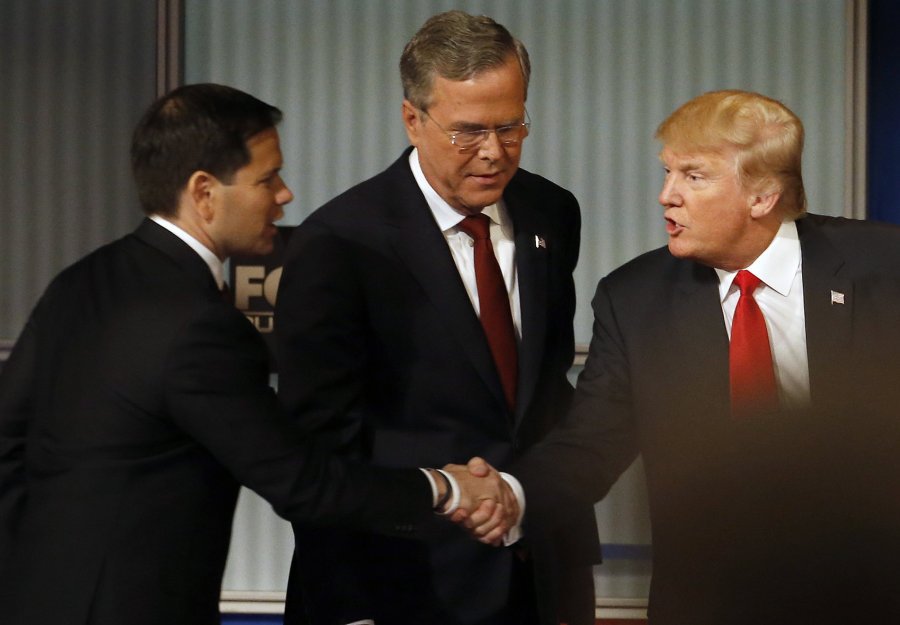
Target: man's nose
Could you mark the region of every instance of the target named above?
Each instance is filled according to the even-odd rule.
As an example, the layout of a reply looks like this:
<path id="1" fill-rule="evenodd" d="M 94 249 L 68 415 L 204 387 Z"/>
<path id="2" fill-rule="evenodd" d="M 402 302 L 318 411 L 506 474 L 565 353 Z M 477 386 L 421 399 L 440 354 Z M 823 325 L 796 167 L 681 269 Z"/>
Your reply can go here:
<path id="1" fill-rule="evenodd" d="M 497 131 L 490 131 L 478 148 L 478 153 L 479 157 L 491 160 L 497 160 L 503 155 L 504 148 L 496 132 Z"/>
<path id="2" fill-rule="evenodd" d="M 658 202 L 663 206 L 676 205 L 680 203 L 681 197 L 677 190 L 675 182 L 671 177 L 667 177 L 658 196 Z"/>
<path id="3" fill-rule="evenodd" d="M 291 202 L 294 198 L 293 193 L 286 183 L 282 182 L 282 187 L 276 194 L 276 201 L 278 205 L 285 205 Z"/>

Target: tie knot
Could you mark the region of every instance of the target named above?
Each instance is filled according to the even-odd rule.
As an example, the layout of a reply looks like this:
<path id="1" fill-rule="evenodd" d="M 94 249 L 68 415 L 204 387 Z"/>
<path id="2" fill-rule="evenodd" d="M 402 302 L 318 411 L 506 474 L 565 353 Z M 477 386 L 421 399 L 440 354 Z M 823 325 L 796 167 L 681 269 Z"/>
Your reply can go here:
<path id="1" fill-rule="evenodd" d="M 737 286 L 739 287 L 741 295 L 752 295 L 753 292 L 761 282 L 762 280 L 747 270 L 740 270 L 737 275 L 734 281 Z"/>
<path id="2" fill-rule="evenodd" d="M 486 215 L 480 212 L 479 214 L 467 216 L 458 224 L 458 228 L 476 240 L 489 238 L 489 230 L 491 219 Z"/>

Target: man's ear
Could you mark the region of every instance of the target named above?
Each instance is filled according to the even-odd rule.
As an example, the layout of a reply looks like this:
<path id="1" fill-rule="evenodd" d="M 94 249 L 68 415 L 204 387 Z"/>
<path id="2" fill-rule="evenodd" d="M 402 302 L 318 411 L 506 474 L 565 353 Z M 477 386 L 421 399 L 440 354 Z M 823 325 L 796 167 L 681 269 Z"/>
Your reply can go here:
<path id="1" fill-rule="evenodd" d="M 418 146 L 422 123 L 418 113 L 418 109 L 408 100 L 404 99 L 402 105 L 401 113 L 403 122 L 410 144 L 414 146 Z"/>
<path id="2" fill-rule="evenodd" d="M 193 173 L 189 179 L 186 189 L 186 194 L 190 199 L 197 213 L 203 221 L 207 223 L 211 221 L 214 215 L 215 209 L 213 199 L 215 195 L 215 188 L 219 183 L 216 177 L 202 170 L 198 170 Z"/>
<path id="3" fill-rule="evenodd" d="M 751 217 L 755 219 L 760 219 L 768 216 L 774 213 L 776 207 L 781 196 L 781 191 L 777 189 L 769 189 L 753 195 L 750 198 Z"/>

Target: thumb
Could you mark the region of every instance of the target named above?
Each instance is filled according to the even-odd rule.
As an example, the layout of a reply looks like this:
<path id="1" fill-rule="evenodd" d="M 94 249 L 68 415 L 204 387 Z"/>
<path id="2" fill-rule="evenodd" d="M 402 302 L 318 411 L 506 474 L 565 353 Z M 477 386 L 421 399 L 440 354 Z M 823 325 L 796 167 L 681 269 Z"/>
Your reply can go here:
<path id="1" fill-rule="evenodd" d="M 484 459 L 476 456 L 476 457 L 471 458 L 467 464 L 467 467 L 471 475 L 478 477 L 486 477 L 490 472 L 492 468 Z"/>

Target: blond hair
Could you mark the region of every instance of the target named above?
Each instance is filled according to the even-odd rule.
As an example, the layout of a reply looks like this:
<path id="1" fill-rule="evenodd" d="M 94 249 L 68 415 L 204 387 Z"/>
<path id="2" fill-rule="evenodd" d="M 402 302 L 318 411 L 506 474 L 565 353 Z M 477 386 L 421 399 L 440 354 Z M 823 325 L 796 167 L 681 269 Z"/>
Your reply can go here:
<path id="1" fill-rule="evenodd" d="M 782 103 L 757 93 L 735 90 L 724 90 L 706 93 L 687 102 L 670 115 L 657 129 L 655 136 L 665 146 L 676 151 L 732 152 L 736 154 L 736 170 L 740 183 L 747 189 L 763 192 L 781 192 L 780 203 L 786 215 L 796 218 L 806 212 L 806 198 L 802 180 L 801 161 L 804 138 L 803 125 L 799 118 Z"/>

